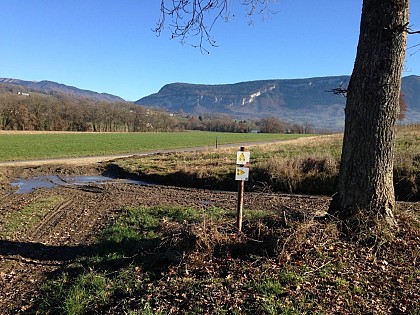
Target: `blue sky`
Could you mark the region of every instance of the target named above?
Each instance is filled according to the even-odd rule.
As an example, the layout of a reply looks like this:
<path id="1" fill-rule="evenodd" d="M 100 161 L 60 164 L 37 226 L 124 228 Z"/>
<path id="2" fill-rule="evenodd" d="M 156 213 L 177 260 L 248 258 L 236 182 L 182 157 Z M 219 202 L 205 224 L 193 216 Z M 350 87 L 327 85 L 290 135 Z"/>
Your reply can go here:
<path id="1" fill-rule="evenodd" d="M 250 26 L 240 0 L 231 0 L 234 17 L 229 22 L 219 21 L 215 26 L 212 33 L 217 42 L 218 48 L 208 47 L 210 54 L 205 54 L 187 44 L 180 44 L 178 40 L 172 40 L 170 32 L 165 29 L 159 38 L 152 30 L 158 21 L 160 1 L 156 0 L 0 0 L 0 77 L 37 81 L 48 80 L 99 92 L 111 93 L 132 101 L 156 92 L 165 84 L 175 82 L 219 84 L 266 79 L 282 79 L 351 74 L 357 47 L 362 0 L 277 0 L 278 4 L 274 7 L 278 12 L 262 19 L 259 15 L 254 16 Z M 411 56 L 420 46 L 408 50 L 404 75 L 420 74 L 420 52 Z M 420 29 L 420 1 L 411 1 L 411 25 L 416 29 Z M 420 35 L 410 35 L 408 47 L 420 44 Z M 191 38 L 190 43 L 194 44 L 197 38 Z"/>

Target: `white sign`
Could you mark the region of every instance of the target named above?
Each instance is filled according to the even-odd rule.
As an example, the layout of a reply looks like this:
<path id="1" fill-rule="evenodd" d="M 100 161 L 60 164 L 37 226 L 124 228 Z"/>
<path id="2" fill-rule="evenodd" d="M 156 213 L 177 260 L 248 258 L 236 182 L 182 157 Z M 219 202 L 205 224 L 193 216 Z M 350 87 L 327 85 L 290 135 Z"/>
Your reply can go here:
<path id="1" fill-rule="evenodd" d="M 249 168 L 241 167 L 236 167 L 235 178 L 235 180 L 243 180 L 248 181 L 249 175 Z"/>
<path id="2" fill-rule="evenodd" d="M 248 151 L 237 151 L 237 155 L 236 164 L 239 165 L 244 165 L 249 163 L 250 161 L 250 152 Z"/>

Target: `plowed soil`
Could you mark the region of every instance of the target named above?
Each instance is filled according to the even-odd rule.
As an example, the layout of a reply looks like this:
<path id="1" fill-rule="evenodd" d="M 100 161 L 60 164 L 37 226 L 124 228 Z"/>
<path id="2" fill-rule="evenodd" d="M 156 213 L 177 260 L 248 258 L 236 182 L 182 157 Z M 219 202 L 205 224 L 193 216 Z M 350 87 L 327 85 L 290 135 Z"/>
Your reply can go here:
<path id="1" fill-rule="evenodd" d="M 52 175 L 56 174 L 77 175 L 99 175 L 105 168 L 107 162 L 85 162 L 79 161 L 75 166 L 69 159 L 69 163 L 57 164 L 40 163 L 36 165 L 14 165 L 0 166 L 0 236 L 6 227 L 2 224 L 8 215 L 38 201 L 56 197 L 59 202 L 45 213 L 35 224 L 21 222 L 21 225 L 6 236 L 0 237 L 0 314 L 10 314 L 23 313 L 30 308 L 37 296 L 40 286 L 48 278 L 71 262 L 95 240 L 95 235 L 126 207 L 165 205 L 178 206 L 189 206 L 203 209 L 214 206 L 232 210 L 236 208 L 237 197 L 236 193 L 213 190 L 204 190 L 181 188 L 158 185 L 143 185 L 116 183 L 93 186 L 58 187 L 51 189 L 39 189 L 29 194 L 15 194 L 9 184 L 15 178 L 27 178 L 37 175 Z M 261 210 L 279 209 L 283 211 L 290 209 L 311 209 L 317 212 L 325 212 L 329 203 L 329 198 L 259 193 L 246 193 L 244 208 Z"/>

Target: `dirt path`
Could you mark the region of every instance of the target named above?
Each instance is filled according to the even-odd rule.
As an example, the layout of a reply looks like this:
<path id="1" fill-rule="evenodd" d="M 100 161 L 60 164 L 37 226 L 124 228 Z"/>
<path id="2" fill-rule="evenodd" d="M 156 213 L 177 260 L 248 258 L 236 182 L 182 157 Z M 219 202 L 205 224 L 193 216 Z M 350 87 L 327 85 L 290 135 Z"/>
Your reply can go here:
<path id="1" fill-rule="evenodd" d="M 98 156 L 59 158 L 45 159 L 18 161 L 0 161 L 0 169 L 10 167 L 25 167 L 34 166 L 57 165 L 75 165 L 79 166 L 110 161 L 117 159 L 135 156 L 141 156 L 162 153 L 188 152 L 195 151 L 201 151 L 215 149 L 215 147 L 204 146 L 202 147 L 194 147 L 162 150 L 158 150 L 142 152 L 137 152 L 130 153 Z M 316 138 L 320 139 L 320 135 L 315 137 L 306 137 L 289 140 L 270 140 L 266 141 L 228 144 L 218 145 L 216 149 L 238 148 L 242 146 L 249 146 L 269 144 L 280 143 L 303 142 L 309 142 Z M 323 137 L 335 137 L 338 135 L 328 135 Z"/>
<path id="2" fill-rule="evenodd" d="M 120 158 L 124 158 L 133 156 L 133 154 L 122 154 L 120 155 L 111 155 L 101 156 L 70 158 L 64 158 L 48 159 L 34 160 L 18 161 L 14 161 L 0 162 L 0 168 L 15 167 L 41 166 L 48 165 L 86 165 L 108 161 L 114 160 Z"/>

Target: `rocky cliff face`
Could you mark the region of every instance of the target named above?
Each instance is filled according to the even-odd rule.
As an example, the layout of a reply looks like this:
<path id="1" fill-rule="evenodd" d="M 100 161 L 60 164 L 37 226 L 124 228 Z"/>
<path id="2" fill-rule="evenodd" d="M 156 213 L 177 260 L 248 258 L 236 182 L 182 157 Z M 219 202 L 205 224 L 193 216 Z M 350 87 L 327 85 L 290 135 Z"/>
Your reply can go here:
<path id="1" fill-rule="evenodd" d="M 344 127 L 344 115 L 345 97 L 333 94 L 331 90 L 341 87 L 346 89 L 350 76 L 335 76 L 303 79 L 283 80 L 272 80 L 254 81 L 222 85 L 203 85 L 180 83 L 167 84 L 157 93 L 140 99 L 135 103 L 148 106 L 155 106 L 176 112 L 182 112 L 194 114 L 211 113 L 223 113 L 242 118 L 253 118 L 269 116 L 273 116 L 286 121 L 300 123 L 308 123 L 317 128 L 338 130 Z M 411 76 L 403 79 L 403 90 L 408 106 L 406 122 L 420 122 L 420 77 Z"/>

